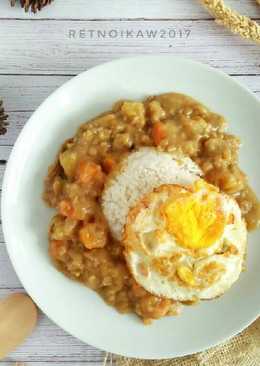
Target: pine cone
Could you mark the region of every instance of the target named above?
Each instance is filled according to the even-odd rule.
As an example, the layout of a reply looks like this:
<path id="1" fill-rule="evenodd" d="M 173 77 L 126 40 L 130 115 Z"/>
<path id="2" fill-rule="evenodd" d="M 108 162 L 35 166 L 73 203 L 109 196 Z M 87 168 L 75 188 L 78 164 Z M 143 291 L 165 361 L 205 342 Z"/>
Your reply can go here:
<path id="1" fill-rule="evenodd" d="M 6 122 L 8 116 L 6 115 L 4 111 L 3 104 L 2 100 L 0 98 L 0 135 L 1 135 L 5 134 L 7 130 L 6 128 L 8 124 L 7 121 Z"/>
<path id="2" fill-rule="evenodd" d="M 41 10 L 43 7 L 51 3 L 54 0 L 20 0 L 21 7 L 25 9 L 26 13 L 27 12 L 30 10 L 34 13 Z M 16 2 L 16 1 L 20 1 L 18 0 L 10 0 L 11 6 L 15 6 Z"/>

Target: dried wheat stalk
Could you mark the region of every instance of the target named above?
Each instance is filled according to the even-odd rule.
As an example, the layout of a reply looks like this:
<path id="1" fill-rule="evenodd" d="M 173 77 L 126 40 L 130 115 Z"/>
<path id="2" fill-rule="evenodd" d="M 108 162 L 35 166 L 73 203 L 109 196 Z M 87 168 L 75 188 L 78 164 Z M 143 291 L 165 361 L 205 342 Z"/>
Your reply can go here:
<path id="1" fill-rule="evenodd" d="M 21 3 L 21 7 L 25 9 L 26 13 L 27 12 L 30 10 L 35 13 L 38 11 L 39 11 L 45 6 L 51 3 L 54 0 L 20 0 L 20 5 Z M 19 1 L 19 0 L 10 0 L 11 6 L 15 6 L 16 2 Z"/>
<path id="2" fill-rule="evenodd" d="M 212 15 L 216 18 L 216 22 L 224 26 L 232 32 L 239 35 L 244 38 L 251 40 L 255 42 L 260 43 L 260 25 L 256 22 L 249 18 L 240 14 L 236 11 L 225 5 L 224 0 L 200 0 L 205 7 L 209 12 Z M 256 1 L 260 4 L 260 0 Z"/>

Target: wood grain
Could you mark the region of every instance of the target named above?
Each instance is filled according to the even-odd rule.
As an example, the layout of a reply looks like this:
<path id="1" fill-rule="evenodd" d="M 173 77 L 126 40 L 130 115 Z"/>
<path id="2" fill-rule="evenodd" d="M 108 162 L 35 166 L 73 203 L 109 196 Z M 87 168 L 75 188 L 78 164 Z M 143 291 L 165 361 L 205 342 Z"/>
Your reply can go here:
<path id="1" fill-rule="evenodd" d="M 84 19 L 133 18 L 143 18 L 186 19 L 209 18 L 209 14 L 203 9 L 198 0 L 133 0 L 129 1 L 123 0 L 97 0 L 93 1 L 83 0 L 55 0 L 52 6 L 47 7 L 36 15 L 26 14 L 17 6 L 14 10 L 10 8 L 6 0 L 2 0 L 0 18 L 21 18 L 28 19 L 55 18 L 59 19 L 70 18 Z M 226 0 L 232 7 L 253 17 L 257 17 L 260 13 L 255 3 L 255 0 Z"/>
<path id="2" fill-rule="evenodd" d="M 102 358 L 98 361 L 93 361 L 90 359 L 80 362 L 82 361 L 67 361 L 69 360 L 61 361 L 52 361 L 54 360 L 48 361 L 43 361 L 45 362 L 39 361 L 28 361 L 25 363 L 23 362 L 16 364 L 16 360 L 14 356 L 12 354 L 9 358 L 9 361 L 0 362 L 0 366 L 44 366 L 48 365 L 55 366 L 89 366 L 87 365 L 96 366 L 103 366 L 103 358 Z M 109 366 L 115 366 L 113 365 L 115 364 L 111 365 L 108 363 Z"/>
<path id="3" fill-rule="evenodd" d="M 0 243 L 0 289 L 7 289 L 14 288 L 19 289 L 17 288 L 22 288 L 21 282 L 19 280 L 13 268 L 8 256 L 5 244 L 4 243 Z M 0 227 L 1 235 L 1 239 L 3 239 L 2 231 Z"/>
<path id="4" fill-rule="evenodd" d="M 72 361 L 65 359 L 67 360 L 57 361 L 53 360 L 49 361 L 30 361 L 30 360 L 25 363 L 23 362 L 16 364 L 16 360 L 18 359 L 14 356 L 19 357 L 21 356 L 11 355 L 10 356 L 8 361 L 0 362 L 0 366 L 44 366 L 48 365 L 55 366 L 91 366 L 103 366 L 103 357 L 104 356 L 100 357 L 99 361 L 94 361 L 88 358 L 87 360 L 83 361 Z M 115 364 L 111 365 L 108 362 L 108 366 L 115 366 Z"/>
<path id="5" fill-rule="evenodd" d="M 1 40 L 0 45 L 0 74 L 76 74 L 98 64 L 118 58 L 151 53 L 179 55 L 201 61 L 231 74 L 260 74 L 260 47 L 240 39 L 212 21 L 205 20 L 187 21 L 156 21 L 152 20 L 142 21 L 84 21 L 71 21 L 39 20 L 35 21 L 23 20 L 1 20 L 0 25 Z M 176 38 L 171 38 L 175 34 Z"/>
<path id="6" fill-rule="evenodd" d="M 9 156 L 12 149 L 12 146 L 1 146 L 0 144 L 0 160 L 7 160 Z"/>

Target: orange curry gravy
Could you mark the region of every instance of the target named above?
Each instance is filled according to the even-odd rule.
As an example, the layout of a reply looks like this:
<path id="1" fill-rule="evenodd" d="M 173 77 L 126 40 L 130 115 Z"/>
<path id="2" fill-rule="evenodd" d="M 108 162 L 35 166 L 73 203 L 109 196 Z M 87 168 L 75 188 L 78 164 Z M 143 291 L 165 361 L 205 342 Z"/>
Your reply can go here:
<path id="1" fill-rule="evenodd" d="M 179 150 L 196 162 L 204 172 L 205 179 L 236 199 L 241 209 L 249 230 L 256 228 L 260 219 L 260 205 L 255 195 L 249 186 L 246 175 L 239 169 L 238 158 L 240 142 L 237 137 L 225 132 L 226 123 L 223 117 L 210 111 L 204 106 L 187 96 L 172 93 L 147 98 L 144 102 L 124 101 L 117 102 L 112 110 L 82 125 L 74 137 L 64 143 L 54 163 L 50 168 L 45 183 L 44 200 L 50 206 L 56 208 L 57 212 L 51 222 L 49 230 L 49 253 L 58 269 L 71 278 L 79 281 L 98 292 L 106 302 L 122 313 L 135 312 L 147 323 L 167 315 L 175 315 L 179 313 L 181 304 L 172 300 L 160 298 L 149 293 L 136 283 L 128 270 L 124 259 L 122 245 L 112 238 L 100 205 L 100 199 L 107 176 L 115 169 L 121 158 L 132 151 L 144 146 L 153 146 L 162 151 L 170 151 Z"/>

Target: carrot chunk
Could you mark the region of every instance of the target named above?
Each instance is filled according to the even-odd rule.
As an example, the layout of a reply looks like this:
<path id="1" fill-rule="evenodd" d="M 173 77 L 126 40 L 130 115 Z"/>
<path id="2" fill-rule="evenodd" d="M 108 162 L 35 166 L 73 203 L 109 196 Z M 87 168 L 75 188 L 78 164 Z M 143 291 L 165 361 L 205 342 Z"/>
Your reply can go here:
<path id="1" fill-rule="evenodd" d="M 157 122 L 153 124 L 152 131 L 152 137 L 154 142 L 156 146 L 160 145 L 161 141 L 166 138 L 166 132 L 164 124 L 160 122 Z"/>
<path id="2" fill-rule="evenodd" d="M 79 238 L 86 248 L 90 250 L 96 248 L 102 248 L 106 245 L 107 239 L 107 232 L 104 226 L 100 225 L 97 223 L 88 223 L 80 229 L 79 234 Z"/>
<path id="3" fill-rule="evenodd" d="M 85 184 L 93 184 L 95 181 L 99 183 L 104 183 L 104 174 L 102 171 L 101 166 L 93 162 L 83 161 L 81 161 L 78 167 L 76 176 L 78 181 Z"/>
<path id="4" fill-rule="evenodd" d="M 116 165 L 116 161 L 112 158 L 114 157 L 108 156 L 103 160 L 102 165 L 104 170 L 107 174 L 111 172 L 115 167 Z"/>

